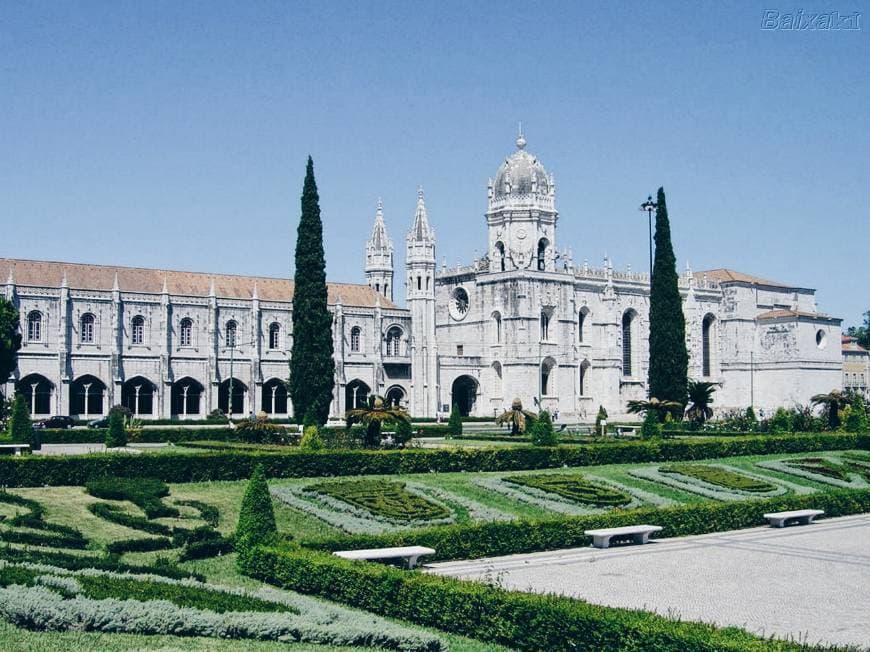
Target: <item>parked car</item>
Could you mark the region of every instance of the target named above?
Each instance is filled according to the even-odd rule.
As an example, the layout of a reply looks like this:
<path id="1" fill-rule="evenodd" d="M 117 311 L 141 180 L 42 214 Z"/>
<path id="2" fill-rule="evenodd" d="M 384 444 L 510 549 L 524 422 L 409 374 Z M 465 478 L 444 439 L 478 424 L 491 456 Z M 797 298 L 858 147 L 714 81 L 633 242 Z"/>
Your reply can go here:
<path id="1" fill-rule="evenodd" d="M 88 428 L 107 428 L 109 424 L 109 416 L 104 416 L 93 420 L 88 423 Z"/>
<path id="2" fill-rule="evenodd" d="M 75 424 L 75 420 L 69 416 L 57 415 L 37 422 L 33 424 L 33 427 L 37 429 L 67 429 L 72 428 Z"/>

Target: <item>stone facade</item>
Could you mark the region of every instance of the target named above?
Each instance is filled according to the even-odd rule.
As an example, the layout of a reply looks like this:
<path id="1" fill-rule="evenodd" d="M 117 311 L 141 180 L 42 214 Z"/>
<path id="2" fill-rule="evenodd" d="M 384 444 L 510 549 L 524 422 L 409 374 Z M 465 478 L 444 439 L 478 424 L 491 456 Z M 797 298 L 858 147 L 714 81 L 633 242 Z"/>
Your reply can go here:
<path id="1" fill-rule="evenodd" d="M 843 390 L 858 392 L 870 400 L 870 352 L 858 344 L 856 337 L 845 335 L 842 338 L 843 366 Z"/>
<path id="2" fill-rule="evenodd" d="M 456 404 L 464 412 L 484 417 L 501 411 L 517 396 L 530 408 L 537 402 L 566 419 L 593 420 L 600 404 L 615 418 L 624 417 L 626 401 L 645 397 L 648 361 L 649 275 L 616 269 L 606 255 L 601 268 L 575 262 L 570 249 L 558 250 L 554 178 L 528 150 L 521 135 L 515 152 L 505 159 L 488 185 L 487 254 L 470 265 L 453 268 L 436 264 L 435 238 L 421 189 L 406 243 L 406 309 L 393 304 L 393 244 L 387 234 L 382 203 L 378 203 L 372 235 L 365 248 L 365 285 L 329 284 L 336 361 L 336 388 L 331 415 L 338 418 L 373 391 L 405 407 L 415 416 L 432 417 Z M 102 415 L 114 403 L 123 403 L 146 418 L 201 418 L 216 408 L 245 414 L 260 411 L 282 416 L 293 412 L 285 389 L 292 338 L 293 284 L 290 280 L 0 259 L 0 279 L 6 277 L 5 294 L 21 311 L 24 342 L 16 375 L 7 382 L 6 394 L 16 388 L 30 398 L 34 414 Z M 840 387 L 844 379 L 839 320 L 816 312 L 815 291 L 721 269 L 695 273 L 688 269 L 680 277 L 690 358 L 689 377 L 717 382 L 716 409 L 808 404 L 810 396 Z"/>

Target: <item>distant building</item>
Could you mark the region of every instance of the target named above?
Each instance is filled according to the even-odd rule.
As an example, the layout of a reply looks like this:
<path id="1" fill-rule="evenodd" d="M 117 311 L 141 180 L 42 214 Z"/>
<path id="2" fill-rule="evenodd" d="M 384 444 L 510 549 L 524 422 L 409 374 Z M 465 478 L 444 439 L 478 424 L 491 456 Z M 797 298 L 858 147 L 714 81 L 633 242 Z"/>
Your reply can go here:
<path id="1" fill-rule="evenodd" d="M 870 398 L 870 390 L 867 389 L 870 382 L 870 352 L 857 343 L 857 337 L 842 335 L 843 370 L 843 380 L 842 384 L 844 391 L 854 391 L 860 393 L 867 398 Z"/>
<path id="2" fill-rule="evenodd" d="M 517 396 L 530 408 L 538 401 L 564 419 L 593 419 L 600 404 L 614 417 L 624 414 L 627 400 L 645 397 L 648 363 L 649 281 L 648 274 L 617 270 L 606 255 L 601 268 L 575 262 L 570 249 L 558 249 L 554 180 L 520 137 L 488 185 L 486 214 L 487 255 L 463 267 L 436 266 L 435 238 L 421 189 L 406 243 L 405 287 L 406 307 L 395 306 L 393 244 L 387 234 L 382 203 L 378 202 L 372 235 L 365 247 L 365 285 L 329 284 L 329 307 L 334 317 L 333 340 L 336 359 L 336 387 L 331 414 L 337 418 L 375 392 L 407 407 L 414 416 L 432 417 L 456 404 L 463 413 L 484 416 L 501 411 Z M 85 417 L 104 414 L 112 404 L 122 403 L 144 418 L 200 418 L 215 409 L 285 415 L 292 412 L 285 386 L 292 340 L 293 284 L 291 280 L 8 259 L 0 259 L 0 289 L 21 310 L 24 339 L 16 375 L 6 383 L 7 396 L 15 389 L 28 397 L 34 415 L 69 414 Z M 841 320 L 817 312 L 814 290 L 771 281 L 726 269 L 693 272 L 687 268 L 678 281 L 684 300 L 690 377 L 720 383 L 715 399 L 716 409 L 807 404 L 811 396 L 840 386 L 844 378 L 843 356 L 838 345 Z"/>

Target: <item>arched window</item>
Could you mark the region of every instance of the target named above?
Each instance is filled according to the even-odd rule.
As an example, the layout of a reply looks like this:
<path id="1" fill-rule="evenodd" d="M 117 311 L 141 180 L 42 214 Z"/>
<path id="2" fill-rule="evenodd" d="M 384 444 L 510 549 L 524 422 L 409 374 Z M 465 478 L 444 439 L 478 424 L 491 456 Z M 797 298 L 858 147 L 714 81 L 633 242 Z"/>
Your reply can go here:
<path id="1" fill-rule="evenodd" d="M 498 271 L 505 271 L 506 269 L 505 248 L 503 243 L 499 241 L 495 245 L 495 251 L 496 263 Z"/>
<path id="2" fill-rule="evenodd" d="M 422 277 L 418 275 L 417 278 L 417 291 L 422 290 Z"/>
<path id="3" fill-rule="evenodd" d="M 94 335 L 95 317 L 92 313 L 87 313 L 82 316 L 80 322 L 80 339 L 81 343 L 94 343 Z"/>
<path id="4" fill-rule="evenodd" d="M 225 342 L 227 348 L 235 348 L 236 344 L 236 339 L 237 323 L 233 320 L 231 320 L 226 323 L 225 332 Z"/>
<path id="5" fill-rule="evenodd" d="M 180 323 L 180 346 L 185 347 L 190 347 L 192 344 L 192 338 L 193 324 L 191 318 L 183 318 Z"/>
<path id="6" fill-rule="evenodd" d="M 133 345 L 142 345 L 144 342 L 144 333 L 145 321 L 143 316 L 139 315 L 133 318 L 131 324 L 131 337 Z"/>
<path id="7" fill-rule="evenodd" d="M 502 341 L 502 320 L 500 312 L 496 311 L 492 313 L 493 325 L 493 329 L 494 343 L 499 345 Z"/>
<path id="8" fill-rule="evenodd" d="M 555 359 L 548 357 L 541 363 L 540 390 L 543 397 L 551 394 L 555 394 L 555 384 L 552 378 L 555 365 Z"/>
<path id="9" fill-rule="evenodd" d="M 359 352 L 361 344 L 361 327 L 356 326 L 351 329 L 350 340 L 350 347 L 352 352 Z"/>
<path id="10" fill-rule="evenodd" d="M 27 339 L 31 342 L 38 342 L 42 340 L 42 314 L 38 311 L 33 311 L 29 313 L 27 320 Z"/>
<path id="11" fill-rule="evenodd" d="M 269 350 L 278 350 L 280 347 L 280 325 L 276 322 L 272 322 L 269 327 Z"/>
<path id="12" fill-rule="evenodd" d="M 580 396 L 586 396 L 587 384 L 587 380 L 588 370 L 590 365 L 587 359 L 580 365 L 579 372 L 579 384 L 578 388 Z"/>
<path id="13" fill-rule="evenodd" d="M 702 376 L 708 377 L 712 375 L 712 356 L 711 349 L 712 331 L 715 318 L 711 313 L 704 317 L 702 324 Z"/>
<path id="14" fill-rule="evenodd" d="M 540 339 L 543 341 L 549 341 L 549 330 L 550 316 L 546 311 L 542 311 L 540 318 Z"/>
<path id="15" fill-rule="evenodd" d="M 549 245 L 549 241 L 545 238 L 541 238 L 538 243 L 537 256 L 537 267 L 539 271 L 546 271 L 546 255 L 547 249 Z"/>
<path id="16" fill-rule="evenodd" d="M 588 310 L 584 306 L 580 311 L 578 315 L 578 342 L 583 343 L 585 339 L 585 327 L 588 314 Z"/>
<path id="17" fill-rule="evenodd" d="M 402 335 L 402 330 L 397 326 L 393 326 L 387 331 L 386 340 L 386 355 L 393 357 L 400 356 L 400 346 Z"/>
<path id="18" fill-rule="evenodd" d="M 634 315 L 632 311 L 627 311 L 623 314 L 622 321 L 622 375 L 626 377 L 632 376 L 632 323 Z"/>

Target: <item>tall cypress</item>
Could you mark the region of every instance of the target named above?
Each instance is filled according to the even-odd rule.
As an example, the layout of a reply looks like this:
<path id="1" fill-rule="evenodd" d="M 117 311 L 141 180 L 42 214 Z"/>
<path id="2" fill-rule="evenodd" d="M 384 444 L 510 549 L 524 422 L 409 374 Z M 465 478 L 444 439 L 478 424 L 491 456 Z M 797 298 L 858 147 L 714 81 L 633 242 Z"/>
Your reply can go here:
<path id="1" fill-rule="evenodd" d="M 655 252 L 650 299 L 650 323 L 649 346 L 650 353 L 649 376 L 649 386 L 650 396 L 663 400 L 675 401 L 685 405 L 687 393 L 687 378 L 688 356 L 685 339 L 685 322 L 672 243 L 664 189 L 659 187 L 657 198 L 655 241 Z"/>
<path id="2" fill-rule="evenodd" d="M 333 398 L 335 363 L 333 357 L 332 318 L 327 308 L 327 291 L 322 229 L 318 193 L 313 170 L 313 161 L 309 155 L 301 202 L 301 217 L 297 232 L 293 305 L 293 342 L 290 365 L 290 392 L 296 421 L 301 423 L 306 414 L 312 415 L 319 424 L 325 424 L 328 418 L 330 405 Z"/>

